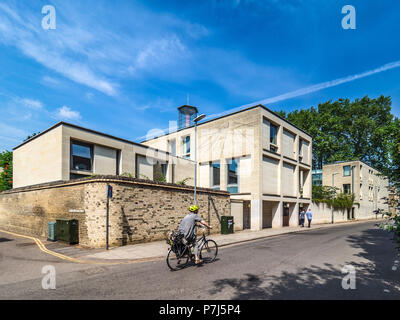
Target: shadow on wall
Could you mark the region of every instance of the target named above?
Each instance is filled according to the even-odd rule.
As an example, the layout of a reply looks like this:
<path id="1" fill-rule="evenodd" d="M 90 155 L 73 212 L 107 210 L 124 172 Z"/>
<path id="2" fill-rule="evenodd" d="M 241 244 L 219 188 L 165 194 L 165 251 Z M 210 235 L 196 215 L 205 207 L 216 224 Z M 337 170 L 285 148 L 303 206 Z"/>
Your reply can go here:
<path id="1" fill-rule="evenodd" d="M 210 290 L 210 295 L 216 295 L 225 289 L 229 291 L 233 290 L 232 300 L 265 299 L 294 299 L 298 300 L 309 299 L 400 299 L 400 288 L 398 284 L 397 272 L 391 271 L 396 252 L 392 236 L 383 230 L 375 229 L 365 230 L 361 236 L 349 236 L 347 240 L 351 247 L 362 249 L 356 256 L 366 259 L 366 263 L 355 263 L 350 261 L 346 263 L 356 268 L 356 290 L 343 290 L 342 285 L 342 280 L 344 276 L 339 268 L 330 264 L 326 264 L 322 267 L 315 266 L 299 269 L 295 272 L 282 272 L 279 276 L 264 274 L 255 274 L 247 273 L 243 279 L 229 278 L 213 281 L 214 288 Z M 392 255 L 393 259 L 387 259 Z"/>
<path id="2" fill-rule="evenodd" d="M 133 233 L 132 229 L 129 224 L 129 222 L 126 216 L 124 207 L 122 206 L 121 205 L 122 221 L 123 225 L 122 234 L 122 246 L 124 246 L 132 242 L 132 237 Z M 129 242 L 128 240 L 129 238 Z"/>

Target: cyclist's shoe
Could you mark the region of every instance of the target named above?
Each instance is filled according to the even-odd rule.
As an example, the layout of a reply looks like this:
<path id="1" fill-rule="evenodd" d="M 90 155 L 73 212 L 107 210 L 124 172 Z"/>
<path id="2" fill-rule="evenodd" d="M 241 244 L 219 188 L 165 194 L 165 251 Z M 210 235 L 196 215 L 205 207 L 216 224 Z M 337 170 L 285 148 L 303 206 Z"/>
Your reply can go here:
<path id="1" fill-rule="evenodd" d="M 195 262 L 196 265 L 199 264 L 203 263 L 203 260 L 201 259 L 197 260 Z"/>

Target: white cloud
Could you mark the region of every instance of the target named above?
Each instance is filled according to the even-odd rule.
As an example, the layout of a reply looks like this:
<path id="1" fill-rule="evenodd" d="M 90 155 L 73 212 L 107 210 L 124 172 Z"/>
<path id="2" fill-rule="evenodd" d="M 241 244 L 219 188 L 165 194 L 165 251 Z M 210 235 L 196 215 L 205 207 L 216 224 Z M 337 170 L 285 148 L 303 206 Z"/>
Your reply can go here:
<path id="1" fill-rule="evenodd" d="M 11 45 L 19 49 L 23 54 L 49 69 L 75 82 L 97 90 L 107 95 L 114 96 L 119 96 L 119 88 L 118 81 L 124 78 L 131 78 L 149 70 L 153 71 L 157 67 L 157 74 L 166 70 L 166 73 L 171 74 L 170 69 L 174 67 L 173 62 L 179 62 L 186 47 L 184 40 L 194 40 L 208 35 L 209 31 L 202 25 L 182 20 L 168 13 L 154 12 L 141 5 L 132 5 L 132 9 L 129 13 L 121 12 L 125 17 L 129 14 L 129 21 L 121 18 L 116 22 L 118 18 L 118 11 L 109 14 L 109 10 L 115 9 L 115 5 L 104 2 L 97 8 L 91 8 L 92 4 L 78 4 L 56 0 L 52 1 L 57 11 L 57 30 L 43 30 L 40 23 L 41 15 L 28 9 L 28 7 L 15 1 L 0 5 L 0 44 Z M 48 84 L 55 84 L 52 78 L 46 77 L 41 79 Z M 152 23 L 157 20 L 157 24 Z"/>
<path id="2" fill-rule="evenodd" d="M 57 109 L 54 115 L 55 118 L 61 120 L 77 120 L 81 119 L 81 116 L 79 112 L 78 111 L 74 111 L 70 108 L 66 106 L 60 107 L 62 108 Z"/>
<path id="3" fill-rule="evenodd" d="M 48 76 L 44 76 L 42 79 L 42 81 L 48 84 L 53 85 L 60 85 L 60 81 L 58 79 Z"/>
<path id="4" fill-rule="evenodd" d="M 19 16 L 15 8 L 11 8 L 4 4 L 0 5 L 0 42 L 17 47 L 26 55 L 46 67 L 61 74 L 71 80 L 95 89 L 104 93 L 112 96 L 116 94 L 117 85 L 110 81 L 87 62 L 90 58 L 86 47 L 90 47 L 90 41 L 94 41 L 94 35 L 88 33 L 76 26 L 69 27 L 70 24 L 58 27 L 62 30 L 45 31 L 41 29 L 35 18 L 30 15 L 29 12 L 24 12 L 24 20 Z"/>
<path id="5" fill-rule="evenodd" d="M 180 40 L 176 35 L 172 36 L 172 37 L 154 41 L 149 44 L 145 49 L 140 52 L 137 57 L 136 62 L 137 67 L 142 68 L 159 64 L 163 64 L 171 60 L 171 57 L 178 55 L 185 51 L 185 47 Z"/>
<path id="6" fill-rule="evenodd" d="M 0 123 L 0 132 L 5 133 L 11 138 L 15 138 L 14 139 L 26 137 L 28 134 L 28 132 L 24 130 L 14 127 L 4 123 Z"/>
<path id="7" fill-rule="evenodd" d="M 43 107 L 43 103 L 41 101 L 25 98 L 20 100 L 22 104 L 30 108 L 35 109 L 42 109 Z"/>

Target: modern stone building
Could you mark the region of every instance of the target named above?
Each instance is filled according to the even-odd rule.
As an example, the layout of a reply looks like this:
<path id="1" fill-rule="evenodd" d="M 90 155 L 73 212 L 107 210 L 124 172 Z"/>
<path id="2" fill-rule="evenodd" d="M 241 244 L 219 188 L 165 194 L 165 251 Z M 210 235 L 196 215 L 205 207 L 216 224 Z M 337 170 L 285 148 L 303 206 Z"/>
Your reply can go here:
<path id="1" fill-rule="evenodd" d="M 355 205 L 343 215 L 342 220 L 359 219 L 367 219 L 376 217 L 374 210 L 381 209 L 388 212 L 388 204 L 387 204 L 389 184 L 387 178 L 381 175 L 380 172 L 361 161 L 348 161 L 346 162 L 338 162 L 331 164 L 324 165 L 322 171 L 322 186 L 335 186 L 340 192 L 347 193 L 353 193 L 355 196 Z M 318 211 L 318 208 L 314 206 L 314 212 L 316 217 L 323 215 L 323 212 Z"/>
<path id="2" fill-rule="evenodd" d="M 193 185 L 194 167 L 194 162 L 189 159 L 185 159 L 173 156 L 166 152 L 133 142 L 64 122 L 60 122 L 50 128 L 17 146 L 13 151 L 13 187 L 16 188 L 62 180 L 65 181 L 98 175 L 124 175 L 136 178 L 156 180 L 156 176 L 164 182 L 175 183 L 185 180 L 187 185 Z"/>
<path id="3" fill-rule="evenodd" d="M 311 204 L 311 194 L 312 137 L 301 129 L 288 122 L 261 104 L 255 106 L 199 123 L 197 127 L 198 185 L 202 187 L 229 191 L 231 195 L 232 207 L 232 214 L 235 218 L 235 229 L 250 228 L 254 230 L 258 230 L 271 227 L 275 228 L 298 225 L 298 215 L 300 207 L 307 209 Z M 147 139 L 143 144 L 162 150 L 166 150 L 172 154 L 189 159 L 195 160 L 195 129 L 193 121 L 197 112 L 196 107 L 182 106 L 179 110 L 179 130 Z"/>

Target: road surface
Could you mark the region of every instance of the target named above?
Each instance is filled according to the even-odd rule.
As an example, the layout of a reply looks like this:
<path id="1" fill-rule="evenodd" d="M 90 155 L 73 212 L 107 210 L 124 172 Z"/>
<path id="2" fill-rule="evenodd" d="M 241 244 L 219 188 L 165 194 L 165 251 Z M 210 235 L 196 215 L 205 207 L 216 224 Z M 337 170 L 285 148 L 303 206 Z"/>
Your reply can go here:
<path id="1" fill-rule="evenodd" d="M 0 299 L 252 299 L 400 299 L 400 274 L 399 255 L 392 240 L 393 235 L 376 227 L 374 222 L 350 223 L 327 228 L 278 236 L 222 248 L 215 263 L 198 266 L 193 265 L 176 273 L 168 270 L 165 261 L 159 261 L 113 266 L 97 266 L 74 263 L 62 260 L 44 253 L 28 240 L 13 237 L 0 233 Z M 56 290 L 46 290 L 42 288 L 42 268 L 47 265 L 54 266 L 56 273 Z M 355 285 L 355 289 L 343 289 L 342 282 Z M 342 273 L 343 266 L 348 272 Z M 347 273 L 352 269 L 355 273 Z"/>

